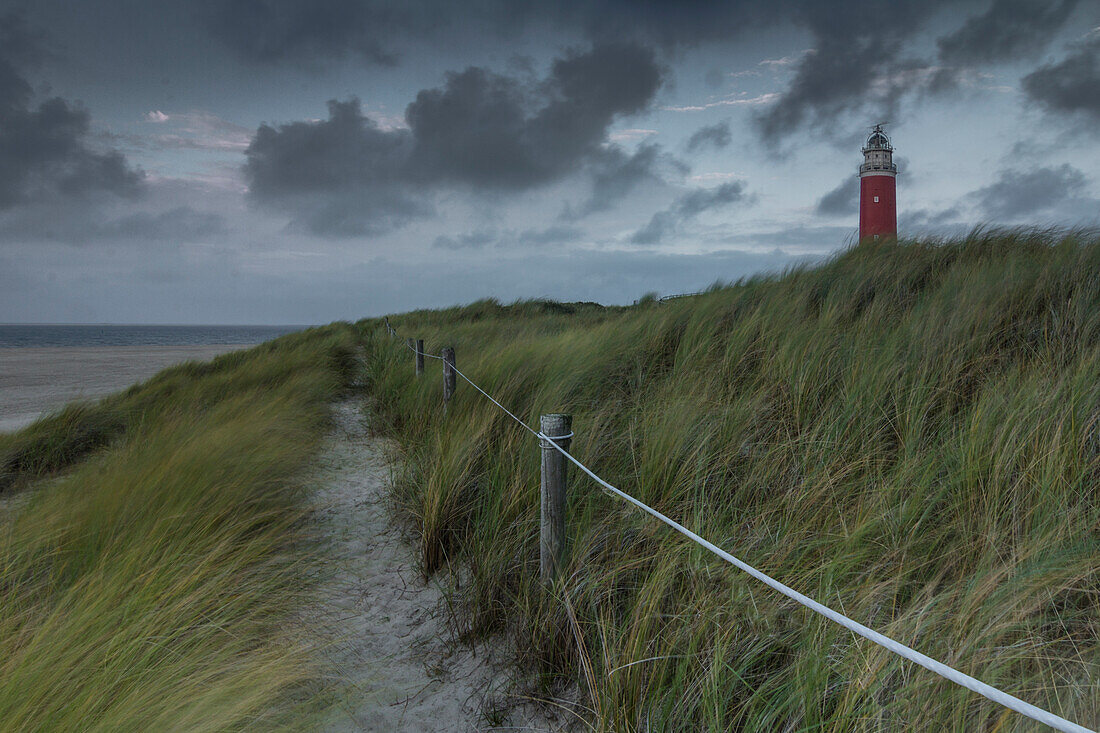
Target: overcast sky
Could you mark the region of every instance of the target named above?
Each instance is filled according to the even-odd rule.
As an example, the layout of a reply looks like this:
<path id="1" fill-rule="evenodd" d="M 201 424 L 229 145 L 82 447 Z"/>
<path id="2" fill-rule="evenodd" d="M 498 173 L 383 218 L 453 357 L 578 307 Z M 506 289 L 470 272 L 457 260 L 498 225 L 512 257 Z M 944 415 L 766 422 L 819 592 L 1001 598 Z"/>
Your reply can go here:
<path id="1" fill-rule="evenodd" d="M 625 304 L 647 292 L 678 293 L 827 255 L 849 244 L 856 233 L 859 149 L 871 124 L 887 120 L 898 163 L 900 235 L 963 233 L 976 224 L 1096 226 L 1100 217 L 1100 3 L 1071 0 L 886 1 L 768 0 L 757 2 L 506 0 L 218 0 L 168 3 L 157 0 L 0 0 L 0 322 L 317 323 L 495 297 L 505 301 L 528 296 Z"/>

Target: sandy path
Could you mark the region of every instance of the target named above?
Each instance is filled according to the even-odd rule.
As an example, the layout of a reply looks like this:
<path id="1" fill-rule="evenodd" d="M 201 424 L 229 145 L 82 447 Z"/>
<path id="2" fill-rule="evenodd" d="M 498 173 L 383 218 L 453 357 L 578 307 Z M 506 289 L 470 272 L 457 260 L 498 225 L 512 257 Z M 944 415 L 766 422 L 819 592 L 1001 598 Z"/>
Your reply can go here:
<path id="1" fill-rule="evenodd" d="M 476 651 L 451 639 L 444 594 L 435 583 L 425 583 L 415 566 L 414 551 L 394 522 L 386 499 L 391 477 L 384 439 L 369 436 L 365 421 L 354 400 L 336 405 L 336 427 L 321 461 L 316 502 L 321 531 L 331 536 L 338 561 L 336 573 L 324 589 L 318 615 L 312 622 L 320 631 L 325 657 L 346 689 L 325 727 L 331 731 L 403 731 L 558 730 L 560 725 L 538 717 L 538 711 L 513 709 L 503 713 L 485 709 L 485 700 L 506 700 L 507 677 L 502 672 L 503 644 L 478 645 Z"/>
<path id="2" fill-rule="evenodd" d="M 43 414 L 59 408 L 76 399 L 98 398 L 126 388 L 137 382 L 147 379 L 167 366 L 190 360 L 206 360 L 226 352 L 249 347 L 249 345 L 194 345 L 189 346 L 59 347 L 0 348 L 0 432 L 16 430 L 32 422 Z"/>

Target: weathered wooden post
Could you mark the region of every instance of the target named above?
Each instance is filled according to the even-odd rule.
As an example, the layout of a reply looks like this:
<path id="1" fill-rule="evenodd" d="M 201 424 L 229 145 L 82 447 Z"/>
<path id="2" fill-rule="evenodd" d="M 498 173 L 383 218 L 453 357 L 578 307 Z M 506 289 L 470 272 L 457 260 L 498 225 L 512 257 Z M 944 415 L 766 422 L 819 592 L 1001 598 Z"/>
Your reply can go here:
<path id="1" fill-rule="evenodd" d="M 454 394 L 456 383 L 456 374 L 454 370 L 455 364 L 455 351 L 453 347 L 444 347 L 441 353 L 443 364 L 443 380 L 444 408 L 445 412 L 448 404 Z"/>
<path id="2" fill-rule="evenodd" d="M 416 375 L 419 376 L 423 375 L 424 371 L 425 358 L 424 355 L 424 343 L 423 339 L 416 339 L 415 343 L 416 359 Z"/>
<path id="3" fill-rule="evenodd" d="M 541 452 L 541 502 L 540 549 L 540 573 L 543 583 L 548 585 L 553 582 L 566 559 L 566 532 L 565 528 L 567 487 L 567 459 L 546 440 L 540 440 Z M 540 416 L 540 432 L 565 450 L 569 450 L 572 434 L 571 430 L 572 416 L 565 414 L 549 414 Z"/>

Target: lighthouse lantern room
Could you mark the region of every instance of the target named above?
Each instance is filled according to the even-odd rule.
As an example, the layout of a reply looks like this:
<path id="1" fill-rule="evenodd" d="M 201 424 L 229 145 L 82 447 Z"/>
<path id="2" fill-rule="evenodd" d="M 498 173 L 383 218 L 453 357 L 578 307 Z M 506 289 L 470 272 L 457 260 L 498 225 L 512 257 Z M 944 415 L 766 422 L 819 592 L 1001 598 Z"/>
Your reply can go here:
<path id="1" fill-rule="evenodd" d="M 865 161 L 859 166 L 860 186 L 860 208 L 859 233 L 860 241 L 897 238 L 896 209 L 896 184 L 897 168 L 892 159 L 893 148 L 880 123 L 875 126 L 862 150 Z"/>

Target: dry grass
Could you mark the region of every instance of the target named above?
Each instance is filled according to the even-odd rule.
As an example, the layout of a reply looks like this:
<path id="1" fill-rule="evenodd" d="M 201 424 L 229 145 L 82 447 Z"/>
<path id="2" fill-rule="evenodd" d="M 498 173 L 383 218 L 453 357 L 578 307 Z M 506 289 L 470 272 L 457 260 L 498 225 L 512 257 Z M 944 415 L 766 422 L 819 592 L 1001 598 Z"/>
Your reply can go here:
<path id="1" fill-rule="evenodd" d="M 97 404 L 76 406 L 0 440 L 8 490 L 30 492 L 0 525 L 0 720 L 5 730 L 112 731 L 308 728 L 312 703 L 303 694 L 316 689 L 318 672 L 304 643 L 287 634 L 291 617 L 307 596 L 317 554 L 303 533 L 304 501 L 294 478 L 312 455 L 325 428 L 328 404 L 347 379 L 354 338 L 348 326 L 335 326 L 285 337 L 249 350 L 166 370 L 148 382 Z"/>
<path id="2" fill-rule="evenodd" d="M 1100 462 L 1100 240 L 1094 232 L 978 231 L 961 241 L 891 243 L 853 248 L 821 266 L 749 280 L 692 298 L 621 308 L 529 302 L 506 307 L 487 300 L 462 309 L 389 317 L 402 336 L 423 336 L 430 350 L 453 344 L 461 369 L 533 425 L 543 412 L 574 413 L 574 453 L 602 476 L 796 589 L 969 674 L 1089 727 L 1100 725 L 1100 507 L 1096 485 Z M 382 412 L 408 453 L 398 499 L 419 526 L 424 569 L 462 566 L 472 580 L 464 592 L 466 634 L 515 627 L 519 665 L 545 697 L 576 683 L 586 719 L 601 730 L 1031 730 L 1035 724 L 882 650 L 785 599 L 575 475 L 569 505 L 572 553 L 564 579 L 551 595 L 537 584 L 538 450 L 529 435 L 462 383 L 444 420 L 437 362 L 416 381 L 410 354 L 373 321 L 359 324 L 374 341 L 370 378 Z"/>

